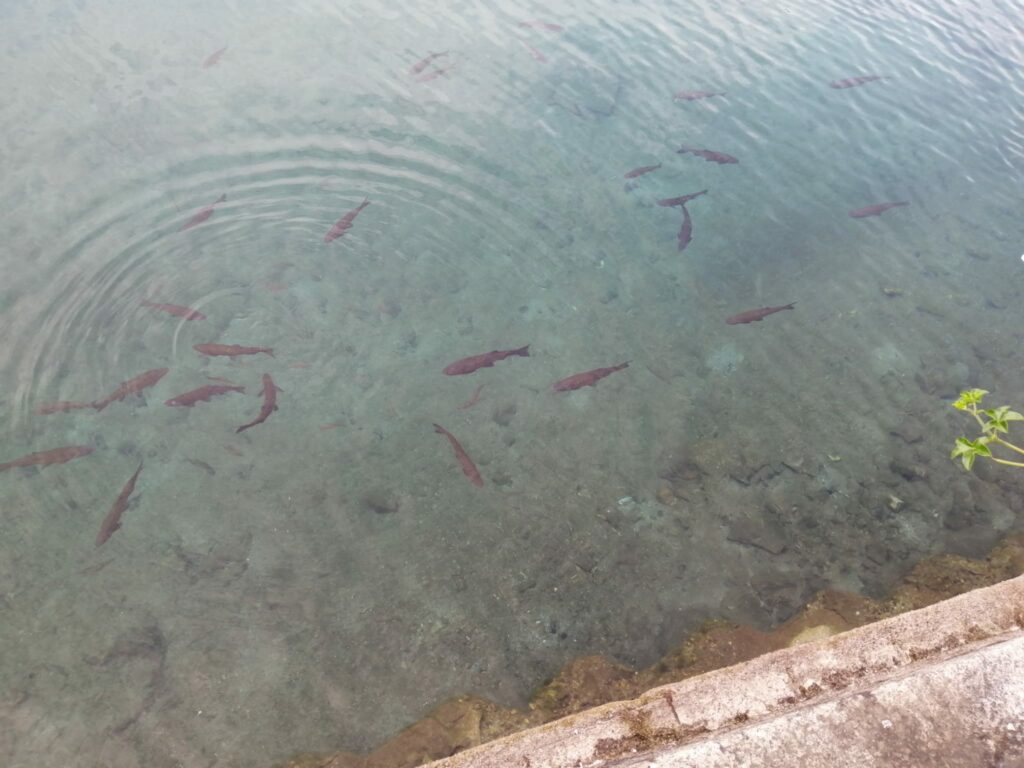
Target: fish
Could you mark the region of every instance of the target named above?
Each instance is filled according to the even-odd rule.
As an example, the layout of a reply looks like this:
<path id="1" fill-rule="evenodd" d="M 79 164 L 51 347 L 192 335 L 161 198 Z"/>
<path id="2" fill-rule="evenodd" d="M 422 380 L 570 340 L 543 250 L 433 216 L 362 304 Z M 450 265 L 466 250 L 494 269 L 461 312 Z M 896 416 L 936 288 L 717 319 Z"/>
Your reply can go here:
<path id="1" fill-rule="evenodd" d="M 207 319 L 205 315 L 197 310 L 182 306 L 173 304 L 161 303 L 156 303 L 148 301 L 143 301 L 139 303 L 144 307 L 156 309 L 187 320 L 202 320 Z"/>
<path id="2" fill-rule="evenodd" d="M 536 60 L 540 62 L 546 63 L 548 60 L 546 56 L 540 51 L 538 49 L 522 40 L 520 40 L 523 44 L 529 51 L 532 57 Z"/>
<path id="3" fill-rule="evenodd" d="M 263 386 L 262 394 L 263 400 L 259 416 L 255 420 L 236 429 L 237 434 L 251 427 L 255 426 L 264 422 L 272 413 L 278 409 L 276 402 L 276 393 L 282 390 L 275 385 L 269 374 L 263 374 L 262 378 Z"/>
<path id="4" fill-rule="evenodd" d="M 639 167 L 627 172 L 623 177 L 627 179 L 632 179 L 656 170 L 662 167 L 661 162 L 660 164 Z"/>
<path id="5" fill-rule="evenodd" d="M 142 391 L 155 385 L 168 373 L 169 368 L 161 368 L 148 371 L 120 384 L 116 390 L 105 398 L 93 403 L 93 407 L 99 411 L 104 410 L 110 403 L 124 399 L 129 395 L 141 393 Z"/>
<path id="6" fill-rule="evenodd" d="M 888 79 L 888 76 L 868 75 L 837 80 L 829 83 L 829 87 L 835 89 L 846 89 L 862 85 L 868 83 Z"/>
<path id="7" fill-rule="evenodd" d="M 689 153 L 702 158 L 707 161 L 722 164 L 738 164 L 740 160 L 728 154 L 710 150 L 682 147 L 676 152 L 682 154 Z"/>
<path id="8" fill-rule="evenodd" d="M 678 249 L 681 253 L 692 240 L 692 220 L 688 210 L 684 204 L 681 207 L 683 214 L 683 222 L 678 234 Z"/>
<path id="9" fill-rule="evenodd" d="M 451 363 L 443 369 L 443 373 L 450 376 L 470 374 L 481 368 L 491 367 L 497 362 L 513 356 L 520 356 L 529 357 L 529 344 L 521 348 L 501 351 L 497 350 L 464 358 Z"/>
<path id="10" fill-rule="evenodd" d="M 427 82 L 442 76 L 446 75 L 456 67 L 453 66 L 448 66 L 450 67 L 438 68 L 423 74 L 416 77 L 416 82 Z"/>
<path id="11" fill-rule="evenodd" d="M 209 55 L 204 61 L 202 65 L 202 68 L 206 69 L 216 65 L 227 49 L 227 45 Z"/>
<path id="12" fill-rule="evenodd" d="M 85 576 L 97 573 L 105 568 L 114 562 L 114 558 L 110 558 L 98 563 L 87 566 L 79 571 L 79 575 Z"/>
<path id="13" fill-rule="evenodd" d="M 781 311 L 794 309 L 795 302 L 786 305 L 773 307 L 766 307 L 748 310 L 732 316 L 726 319 L 726 323 L 731 325 L 751 323 L 760 321 L 770 315 Z"/>
<path id="14" fill-rule="evenodd" d="M 441 51 L 443 52 L 431 53 L 412 66 L 410 70 L 410 74 L 413 75 L 420 73 L 433 61 L 438 58 L 447 56 L 449 52 L 447 51 Z"/>
<path id="15" fill-rule="evenodd" d="M 141 461 L 139 467 L 125 485 L 102 523 L 96 538 L 96 547 L 102 546 L 121 526 L 121 517 L 126 509 L 130 497 L 134 491 L 137 479 L 143 468 Z"/>
<path id="16" fill-rule="evenodd" d="M 701 91 L 679 91 L 674 94 L 672 99 L 679 100 L 691 101 L 718 96 L 723 96 L 727 94 L 724 92 L 715 92 Z"/>
<path id="17" fill-rule="evenodd" d="M 614 366 L 594 369 L 589 371 L 578 373 L 556 382 L 552 385 L 553 390 L 558 392 L 575 390 L 588 386 L 595 386 L 598 381 L 618 371 L 629 367 L 630 360 L 621 364 Z"/>
<path id="18" fill-rule="evenodd" d="M 34 466 L 44 467 L 54 464 L 61 464 L 92 453 L 95 448 L 85 445 L 69 446 L 39 452 L 35 452 L 9 462 L 0 463 L 0 471 L 5 471 L 12 468 Z"/>
<path id="19" fill-rule="evenodd" d="M 850 211 L 849 216 L 853 218 L 862 218 L 879 215 L 892 208 L 910 205 L 905 201 L 895 201 L 891 202 L 887 202 L 871 205 L 858 209 Z"/>
<path id="20" fill-rule="evenodd" d="M 186 222 L 181 226 L 179 231 L 184 231 L 194 227 L 208 220 L 213 214 L 215 206 L 226 201 L 226 194 L 222 194 L 216 201 L 202 208 L 196 213 Z"/>
<path id="21" fill-rule="evenodd" d="M 205 461 L 186 457 L 186 461 L 192 465 L 204 471 L 211 476 L 215 476 L 216 472 L 215 468 Z"/>
<path id="22" fill-rule="evenodd" d="M 476 404 L 479 400 L 481 391 L 485 385 L 482 382 L 475 390 L 469 399 L 465 402 L 457 406 L 457 410 L 467 410 Z"/>
<path id="23" fill-rule="evenodd" d="M 336 222 L 324 236 L 324 242 L 328 243 L 345 234 L 353 225 L 354 220 L 362 210 L 371 203 L 367 198 L 362 203 L 354 209 L 348 212 Z"/>
<path id="24" fill-rule="evenodd" d="M 78 409 L 93 408 L 94 404 L 90 402 L 82 402 L 60 401 L 54 403 L 41 405 L 36 409 L 35 413 L 41 415 L 46 415 Z"/>
<path id="25" fill-rule="evenodd" d="M 167 400 L 165 404 L 169 406 L 190 407 L 201 401 L 208 402 L 215 396 L 231 392 L 245 392 L 244 387 L 240 386 L 218 385 L 206 385 Z"/>
<path id="26" fill-rule="evenodd" d="M 657 202 L 658 206 L 668 207 L 683 206 L 691 200 L 707 193 L 707 189 L 694 193 L 672 198 L 662 199 Z"/>
<path id="27" fill-rule="evenodd" d="M 542 29 L 548 31 L 555 31 L 559 32 L 564 31 L 565 27 L 554 23 L 533 20 L 531 21 L 520 21 L 518 26 L 522 28 L 529 28 Z"/>
<path id="28" fill-rule="evenodd" d="M 214 343 L 195 344 L 193 348 L 201 354 L 208 356 L 226 356 L 233 357 L 241 355 L 251 355 L 261 353 L 274 357 L 272 348 L 256 347 L 249 347 L 237 345 L 229 345 Z"/>
<path id="29" fill-rule="evenodd" d="M 472 484 L 478 487 L 483 487 L 484 482 L 479 471 L 459 442 L 451 433 L 441 426 L 434 423 L 435 432 L 444 435 L 450 443 L 463 472 L 469 479 Z"/>

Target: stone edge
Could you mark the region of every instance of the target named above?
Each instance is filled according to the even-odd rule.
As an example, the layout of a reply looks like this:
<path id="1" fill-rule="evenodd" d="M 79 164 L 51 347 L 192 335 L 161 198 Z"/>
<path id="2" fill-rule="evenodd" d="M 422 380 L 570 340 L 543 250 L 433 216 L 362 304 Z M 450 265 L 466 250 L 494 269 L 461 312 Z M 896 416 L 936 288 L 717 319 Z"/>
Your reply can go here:
<path id="1" fill-rule="evenodd" d="M 771 652 L 746 662 L 652 689 L 632 700 L 614 702 L 494 741 L 429 764 L 430 768 L 527 768 L 564 768 L 612 764 L 618 759 L 675 747 L 780 716 L 795 709 L 833 699 L 853 689 L 866 687 L 912 672 L 916 668 L 995 642 L 1004 636 L 1024 628 L 1024 575 L 817 641 Z"/>

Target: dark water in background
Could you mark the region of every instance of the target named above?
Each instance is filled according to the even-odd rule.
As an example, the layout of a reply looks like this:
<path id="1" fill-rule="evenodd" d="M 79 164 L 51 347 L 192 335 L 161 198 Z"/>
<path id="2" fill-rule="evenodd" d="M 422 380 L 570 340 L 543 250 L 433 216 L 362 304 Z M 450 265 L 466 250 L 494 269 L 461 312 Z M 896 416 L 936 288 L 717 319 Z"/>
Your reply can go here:
<path id="1" fill-rule="evenodd" d="M 1024 486 L 1008 471 L 963 472 L 947 459 L 953 438 L 970 428 L 947 404 L 963 386 L 984 386 L 1001 403 L 1023 404 L 1021 337 L 1024 12 L 1011 2 L 962 3 L 616 4 L 410 4 L 384 11 L 375 3 L 41 3 L 0 6 L 0 324 L 0 461 L 74 444 L 95 450 L 66 464 L 0 473 L 0 763 L 12 766 L 258 765 L 303 749 L 370 748 L 450 694 L 471 691 L 517 706 L 567 659 L 591 651 L 646 665 L 708 616 L 771 626 L 825 585 L 879 594 L 923 556 L 942 549 L 978 554 L 1018 523 Z M 98 400 L 143 371 L 169 368 L 156 386 L 104 408 L 38 415 L 45 403 Z M 531 352 L 461 378 L 440 373 L 454 359 L 529 344 Z M 97 549 L 100 524 L 140 461 L 145 463 L 121 529 Z M 163 401 L 213 381 L 223 377 L 247 389 L 182 409 Z M 273 347 L 275 357 L 202 358 L 191 347 L 209 342 Z M 631 360 L 593 389 L 553 393 L 556 379 Z M 690 204 L 692 243 L 677 251 L 681 212 L 655 201 L 708 188 Z M 485 486 L 472 486 L 434 422 L 453 432 L 480 469 Z M 262 373 L 283 389 L 267 422 L 235 434 L 259 414 Z M 723 322 L 743 309 L 797 303 L 751 326 Z M 371 202 L 341 239 L 323 242 L 328 228 L 365 198 Z M 207 319 L 192 322 L 140 305 L 146 300 L 200 309 Z M 684 145 L 738 157 L 722 165 L 674 152 Z M 857 220 L 847 212 L 887 200 L 909 205 Z M 409 69 L 429 53 L 443 51 L 421 74 L 449 70 L 423 83 Z M 843 90 L 827 83 L 867 74 L 888 78 Z M 679 90 L 726 92 L 708 100 L 673 100 Z M 659 170 L 627 182 L 627 170 L 660 163 Z M 524 19 L 560 24 L 563 31 L 517 26 Z M 181 226 L 225 194 L 199 226 Z"/>

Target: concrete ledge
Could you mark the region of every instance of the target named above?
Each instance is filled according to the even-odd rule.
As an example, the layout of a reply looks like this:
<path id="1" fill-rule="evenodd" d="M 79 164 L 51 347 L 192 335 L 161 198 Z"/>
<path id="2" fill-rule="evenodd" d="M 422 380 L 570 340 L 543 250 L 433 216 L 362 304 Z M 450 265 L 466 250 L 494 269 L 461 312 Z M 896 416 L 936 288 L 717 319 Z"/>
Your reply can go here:
<path id="1" fill-rule="evenodd" d="M 1024 576 L 819 641 L 781 650 L 732 667 L 654 689 L 634 700 L 613 703 L 498 740 L 431 764 L 432 768 L 582 768 L 586 766 L 819 766 L 1024 766 Z"/>

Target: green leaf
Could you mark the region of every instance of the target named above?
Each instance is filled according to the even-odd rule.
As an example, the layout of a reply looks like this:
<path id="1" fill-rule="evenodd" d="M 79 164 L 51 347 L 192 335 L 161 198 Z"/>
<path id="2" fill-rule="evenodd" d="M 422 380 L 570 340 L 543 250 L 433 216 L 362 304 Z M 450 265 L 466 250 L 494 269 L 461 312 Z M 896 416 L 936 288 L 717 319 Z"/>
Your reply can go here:
<path id="1" fill-rule="evenodd" d="M 953 407 L 959 410 L 967 410 L 969 406 L 976 405 L 980 403 L 985 394 L 988 394 L 988 391 L 980 389 L 972 389 L 963 391 L 958 399 L 953 403 Z"/>
<path id="2" fill-rule="evenodd" d="M 966 454 L 961 457 L 964 466 L 966 470 L 970 471 L 974 462 L 975 458 L 976 458 L 974 454 Z"/>
<path id="3" fill-rule="evenodd" d="M 972 441 L 964 437 L 960 437 L 956 439 L 954 448 L 951 454 L 951 458 L 970 456 L 979 456 L 991 457 L 991 451 L 988 447 L 987 443 L 994 439 L 990 436 L 981 436 L 977 440 Z"/>
<path id="4" fill-rule="evenodd" d="M 954 459 L 961 456 L 969 454 L 973 455 L 974 451 L 970 441 L 963 437 L 960 437 L 956 439 L 954 450 L 951 453 L 950 458 Z"/>
<path id="5" fill-rule="evenodd" d="M 1008 433 L 1008 428 L 1006 420 L 993 418 L 984 425 L 983 429 L 986 434 L 992 434 L 996 432 Z"/>
<path id="6" fill-rule="evenodd" d="M 1008 410 L 1004 413 L 1003 418 L 1008 421 L 1012 420 L 1013 421 L 1024 420 L 1024 415 L 1021 414 L 1015 411 Z"/>

